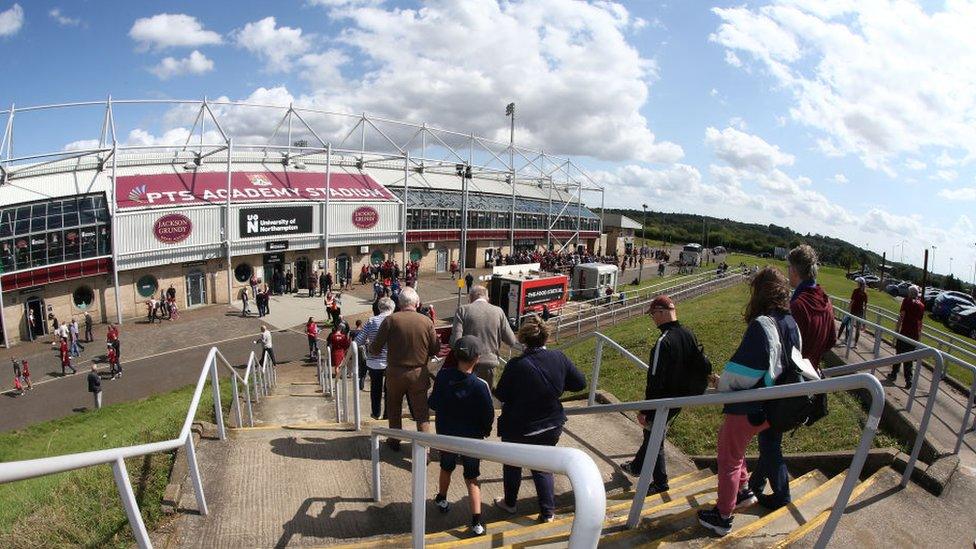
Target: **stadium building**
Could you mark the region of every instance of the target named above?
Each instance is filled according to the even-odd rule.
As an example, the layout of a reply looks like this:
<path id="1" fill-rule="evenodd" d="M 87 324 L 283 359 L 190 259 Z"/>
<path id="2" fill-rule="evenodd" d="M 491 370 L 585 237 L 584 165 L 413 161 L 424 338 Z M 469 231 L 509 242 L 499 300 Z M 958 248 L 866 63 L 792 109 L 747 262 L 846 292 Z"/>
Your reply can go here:
<path id="1" fill-rule="evenodd" d="M 582 248 L 594 253 L 601 249 L 602 218 L 584 205 L 584 192 L 598 192 L 602 210 L 603 190 L 570 160 L 515 145 L 420 125 L 299 108 L 202 101 L 104 101 L 2 111 L 7 123 L 0 149 L 0 275 L 3 339 L 6 345 L 50 333 L 52 316 L 63 321 L 89 312 L 98 323 L 145 316 L 147 299 L 173 287 L 181 308 L 231 302 L 253 276 L 270 282 L 273 271 L 292 272 L 298 288 L 306 288 L 312 271 L 350 269 L 356 279 L 364 263 L 419 261 L 421 273 L 445 272 L 453 260 L 467 268 L 491 266 L 497 257 L 518 250 Z M 97 109 L 103 113 L 101 137 L 52 152 L 42 150 L 15 157 L 13 144 L 38 138 L 25 120 L 35 115 L 74 109 Z M 148 106 L 187 114 L 194 123 L 178 144 L 125 145 L 116 138 L 115 122 L 121 110 Z"/>

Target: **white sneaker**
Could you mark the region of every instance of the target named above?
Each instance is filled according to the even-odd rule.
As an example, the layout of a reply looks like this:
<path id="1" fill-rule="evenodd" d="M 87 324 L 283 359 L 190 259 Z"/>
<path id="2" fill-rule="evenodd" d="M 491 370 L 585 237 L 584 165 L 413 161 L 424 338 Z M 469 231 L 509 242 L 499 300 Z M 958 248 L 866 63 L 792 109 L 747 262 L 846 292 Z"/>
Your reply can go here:
<path id="1" fill-rule="evenodd" d="M 476 523 L 469 526 L 469 534 L 473 536 L 481 536 L 486 534 L 486 529 L 484 525 L 480 523 Z"/>
<path id="2" fill-rule="evenodd" d="M 446 499 L 439 500 L 435 499 L 435 505 L 441 513 L 447 513 L 450 507 L 450 503 Z"/>

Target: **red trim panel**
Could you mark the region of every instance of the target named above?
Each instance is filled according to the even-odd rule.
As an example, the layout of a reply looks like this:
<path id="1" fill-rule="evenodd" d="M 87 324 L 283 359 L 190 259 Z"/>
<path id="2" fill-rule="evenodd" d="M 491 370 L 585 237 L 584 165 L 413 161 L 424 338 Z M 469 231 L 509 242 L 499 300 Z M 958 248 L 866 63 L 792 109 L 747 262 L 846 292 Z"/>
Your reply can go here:
<path id="1" fill-rule="evenodd" d="M 111 272 L 111 258 L 100 258 L 98 259 L 84 260 L 9 274 L 3 276 L 2 281 L 3 290 L 6 291 L 25 288 L 96 275 L 107 274 Z"/>
<path id="2" fill-rule="evenodd" d="M 407 242 L 427 242 L 456 241 L 460 239 L 461 232 L 457 230 L 435 230 L 427 231 L 409 230 L 407 234 Z M 498 230 L 484 229 L 468 229 L 468 236 L 469 240 L 507 240 L 510 236 L 509 231 L 502 229 Z M 545 238 L 546 230 L 521 230 L 515 232 L 515 238 L 527 239 L 525 238 L 538 239 Z M 552 231 L 552 235 L 557 238 L 567 238 L 575 235 L 575 231 Z M 586 239 L 599 237 L 599 231 L 582 231 L 581 238 Z"/>

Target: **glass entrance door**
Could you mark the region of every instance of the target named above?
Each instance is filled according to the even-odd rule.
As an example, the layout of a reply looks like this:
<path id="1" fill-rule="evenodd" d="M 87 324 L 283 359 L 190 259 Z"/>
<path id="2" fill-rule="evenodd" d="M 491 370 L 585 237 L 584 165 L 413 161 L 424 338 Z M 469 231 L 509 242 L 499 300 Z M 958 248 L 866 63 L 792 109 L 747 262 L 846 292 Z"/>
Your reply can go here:
<path id="1" fill-rule="evenodd" d="M 442 248 L 437 250 L 436 257 L 436 272 L 441 273 L 446 272 L 448 268 L 448 254 L 446 249 Z"/>
<path id="2" fill-rule="evenodd" d="M 192 271 L 186 275 L 187 299 L 187 306 L 191 307 L 205 304 L 207 302 L 206 297 L 206 286 L 204 273 L 200 271 Z"/>

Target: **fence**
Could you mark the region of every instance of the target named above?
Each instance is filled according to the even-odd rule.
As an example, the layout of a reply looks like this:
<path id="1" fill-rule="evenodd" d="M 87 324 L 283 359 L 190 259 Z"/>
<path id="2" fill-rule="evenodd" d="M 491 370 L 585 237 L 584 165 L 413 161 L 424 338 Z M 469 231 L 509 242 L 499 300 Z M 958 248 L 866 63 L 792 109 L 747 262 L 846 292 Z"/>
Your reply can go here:
<path id="1" fill-rule="evenodd" d="M 355 431 L 361 431 L 362 423 L 360 401 L 358 357 L 360 352 L 358 344 L 352 341 L 338 368 L 338 374 L 333 381 L 332 376 L 331 346 L 326 348 L 327 362 L 326 368 L 329 379 L 329 393 L 333 398 L 335 405 L 336 421 L 342 423 L 349 423 L 348 396 L 351 391 L 353 403 L 353 423 Z M 347 386 L 352 382 L 352 390 Z"/>
<path id="2" fill-rule="evenodd" d="M 432 448 L 505 464 L 565 475 L 570 479 L 575 499 L 575 514 L 568 546 L 573 549 L 589 549 L 597 546 L 602 531 L 606 510 L 606 495 L 602 475 L 590 457 L 577 448 L 549 447 L 481 440 L 385 428 L 373 428 L 371 435 L 373 498 L 378 503 L 381 499 L 379 436 L 412 441 L 412 548 L 423 548 L 425 543 L 427 449 Z"/>
<path id="3" fill-rule="evenodd" d="M 75 470 L 103 464 L 111 464 L 116 485 L 137 544 L 142 548 L 152 548 L 151 543 L 132 488 L 124 460 L 151 454 L 172 451 L 182 446 L 186 451 L 190 477 L 192 481 L 200 514 L 207 515 L 208 509 L 191 434 L 191 426 L 196 415 L 205 384 L 209 374 L 213 395 L 214 413 L 220 440 L 226 440 L 226 434 L 220 397 L 218 364 L 222 363 L 231 374 L 233 395 L 237 409 L 238 425 L 241 421 L 237 382 L 244 382 L 246 393 L 250 395 L 249 379 L 242 378 L 216 347 L 212 347 L 204 362 L 179 436 L 171 440 L 116 448 L 4 463 L 0 463 L 0 482 L 10 482 Z M 253 352 L 247 366 L 250 371 L 253 364 Z"/>

